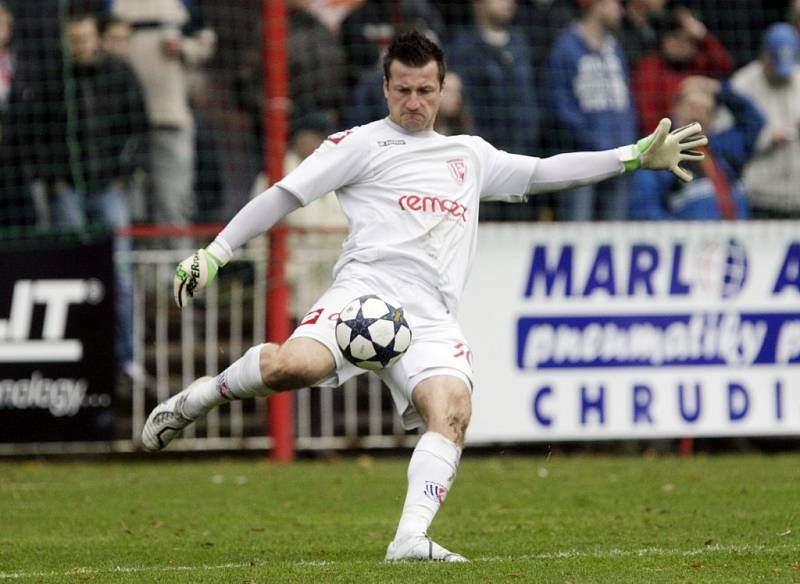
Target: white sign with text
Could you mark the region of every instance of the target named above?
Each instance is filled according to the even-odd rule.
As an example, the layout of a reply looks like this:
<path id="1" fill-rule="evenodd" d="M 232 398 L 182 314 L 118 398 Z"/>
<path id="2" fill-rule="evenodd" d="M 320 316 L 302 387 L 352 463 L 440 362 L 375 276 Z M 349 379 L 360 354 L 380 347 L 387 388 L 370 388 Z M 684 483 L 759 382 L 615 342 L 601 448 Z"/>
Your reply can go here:
<path id="1" fill-rule="evenodd" d="M 792 222 L 706 223 L 631 223 L 482 225 L 472 274 L 458 315 L 474 355 L 476 379 L 473 418 L 467 439 L 478 442 L 716 436 L 800 435 L 800 262 L 800 224 Z"/>

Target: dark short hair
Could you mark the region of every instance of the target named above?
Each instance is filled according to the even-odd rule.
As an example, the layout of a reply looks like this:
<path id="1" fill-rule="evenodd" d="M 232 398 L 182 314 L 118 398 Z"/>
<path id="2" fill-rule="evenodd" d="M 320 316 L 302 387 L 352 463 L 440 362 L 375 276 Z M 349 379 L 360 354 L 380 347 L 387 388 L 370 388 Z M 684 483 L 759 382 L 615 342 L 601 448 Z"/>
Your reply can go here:
<path id="1" fill-rule="evenodd" d="M 67 26 L 85 21 L 86 20 L 91 20 L 95 22 L 98 27 L 98 31 L 100 25 L 98 17 L 94 12 L 88 11 L 81 9 L 75 9 L 67 12 L 64 24 Z"/>
<path id="2" fill-rule="evenodd" d="M 411 30 L 395 37 L 390 44 L 384 57 L 383 62 L 384 75 L 387 81 L 390 77 L 390 66 L 395 60 L 409 67 L 422 67 L 435 60 L 438 66 L 438 77 L 441 84 L 444 80 L 446 69 L 444 54 L 441 48 L 434 42 L 417 30 Z"/>
<path id="3" fill-rule="evenodd" d="M 651 23 L 660 42 L 667 36 L 673 35 L 684 31 L 684 15 L 689 9 L 682 6 L 676 5 L 656 15 L 651 19 Z"/>
<path id="4" fill-rule="evenodd" d="M 126 20 L 114 15 L 105 15 L 99 19 L 99 24 L 100 34 L 103 35 L 111 28 L 119 25 L 130 26 Z"/>

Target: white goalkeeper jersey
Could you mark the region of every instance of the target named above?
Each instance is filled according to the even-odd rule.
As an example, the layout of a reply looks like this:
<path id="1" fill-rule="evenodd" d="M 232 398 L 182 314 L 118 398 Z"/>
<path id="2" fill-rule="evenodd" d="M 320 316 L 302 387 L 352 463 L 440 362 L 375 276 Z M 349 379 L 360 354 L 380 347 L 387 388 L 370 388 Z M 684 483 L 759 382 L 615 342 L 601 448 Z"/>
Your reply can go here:
<path id="1" fill-rule="evenodd" d="M 470 136 L 443 136 L 433 131 L 409 132 L 386 118 L 333 135 L 277 185 L 293 193 L 304 206 L 334 189 L 348 220 L 350 231 L 334 269 L 334 278 L 349 264 L 359 262 L 390 277 L 422 282 L 439 291 L 448 310 L 455 314 L 466 281 L 476 246 L 479 204 L 481 200 L 521 201 L 540 159 L 507 153 L 496 149 L 481 138 Z"/>

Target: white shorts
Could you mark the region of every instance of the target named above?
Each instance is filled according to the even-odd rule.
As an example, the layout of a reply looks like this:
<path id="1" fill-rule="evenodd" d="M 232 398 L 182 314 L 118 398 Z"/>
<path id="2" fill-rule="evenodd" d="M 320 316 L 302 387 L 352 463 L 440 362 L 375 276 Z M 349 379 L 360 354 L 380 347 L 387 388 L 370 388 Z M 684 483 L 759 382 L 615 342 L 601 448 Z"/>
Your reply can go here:
<path id="1" fill-rule="evenodd" d="M 290 338 L 304 337 L 314 339 L 326 346 L 335 358 L 336 368 L 332 374 L 314 385 L 320 387 L 338 387 L 349 379 L 364 372 L 344 358 L 335 338 L 335 327 L 339 312 L 350 301 L 362 295 L 373 293 L 383 294 L 400 301 L 412 332 L 412 342 L 406 354 L 394 365 L 377 373 L 383 382 L 389 387 L 397 410 L 401 417 L 404 428 L 411 429 L 421 426 L 423 421 L 413 404 L 411 397 L 413 389 L 423 380 L 436 375 L 451 375 L 462 379 L 471 391 L 473 386 L 472 355 L 457 322 L 434 292 L 426 292 L 417 285 L 395 282 L 389 285 L 378 275 L 361 275 L 357 277 L 341 277 L 327 290 L 302 319 Z"/>

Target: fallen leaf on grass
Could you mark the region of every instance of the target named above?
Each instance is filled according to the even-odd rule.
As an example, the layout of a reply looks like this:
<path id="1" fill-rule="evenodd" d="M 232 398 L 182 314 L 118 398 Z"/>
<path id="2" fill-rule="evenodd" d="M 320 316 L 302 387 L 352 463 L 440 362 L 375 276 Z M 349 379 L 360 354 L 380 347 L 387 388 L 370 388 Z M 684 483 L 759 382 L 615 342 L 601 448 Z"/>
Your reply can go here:
<path id="1" fill-rule="evenodd" d="M 78 566 L 80 567 L 74 567 L 67 570 L 66 573 L 71 574 L 79 574 L 87 572 L 90 569 L 86 567 L 82 567 Z"/>
<path id="2" fill-rule="evenodd" d="M 711 545 L 713 543 L 713 539 L 710 538 L 704 541 L 704 545 L 707 546 Z"/>
<path id="3" fill-rule="evenodd" d="M 357 465 L 362 468 L 368 469 L 374 467 L 375 463 L 374 457 L 367 455 L 360 455 L 356 460 Z"/>
<path id="4" fill-rule="evenodd" d="M 664 492 L 671 493 L 676 491 L 676 485 L 672 483 L 667 483 L 662 486 L 662 491 Z"/>
<path id="5" fill-rule="evenodd" d="M 689 565 L 691 568 L 696 569 L 697 569 L 702 567 L 702 563 L 699 561 L 697 560 L 693 560 Z"/>
<path id="6" fill-rule="evenodd" d="M 784 537 L 789 535 L 793 532 L 792 531 L 791 529 L 788 529 L 783 532 L 777 534 L 778 537 Z"/>

